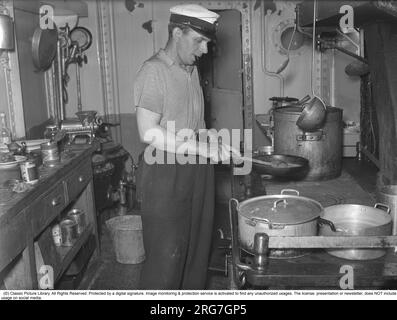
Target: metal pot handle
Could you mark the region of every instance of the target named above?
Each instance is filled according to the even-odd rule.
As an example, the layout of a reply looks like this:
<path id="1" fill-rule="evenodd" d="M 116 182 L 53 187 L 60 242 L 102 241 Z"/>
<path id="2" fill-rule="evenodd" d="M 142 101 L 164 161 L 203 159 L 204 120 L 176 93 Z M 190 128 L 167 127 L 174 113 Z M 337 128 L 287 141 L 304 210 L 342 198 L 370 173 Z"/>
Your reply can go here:
<path id="1" fill-rule="evenodd" d="M 280 194 L 283 195 L 287 192 L 294 193 L 298 196 L 299 196 L 299 191 L 298 191 L 294 189 L 283 189 Z"/>
<path id="2" fill-rule="evenodd" d="M 285 200 L 287 199 L 279 199 L 274 202 L 272 210 L 275 211 L 277 208 L 278 203 L 279 203 L 283 202 L 284 204 L 285 209 L 288 204 L 289 203 Z"/>
<path id="3" fill-rule="evenodd" d="M 391 211 L 389 206 L 386 205 L 381 203 L 377 203 L 373 206 L 375 207 L 373 208 L 380 209 L 384 211 L 386 211 L 387 214 L 390 214 Z M 382 209 L 387 209 L 385 210 Z"/>
<path id="4" fill-rule="evenodd" d="M 322 218 L 318 218 L 318 224 L 319 226 L 328 225 L 333 232 L 337 232 L 338 231 L 335 226 L 333 222 L 329 220 Z"/>

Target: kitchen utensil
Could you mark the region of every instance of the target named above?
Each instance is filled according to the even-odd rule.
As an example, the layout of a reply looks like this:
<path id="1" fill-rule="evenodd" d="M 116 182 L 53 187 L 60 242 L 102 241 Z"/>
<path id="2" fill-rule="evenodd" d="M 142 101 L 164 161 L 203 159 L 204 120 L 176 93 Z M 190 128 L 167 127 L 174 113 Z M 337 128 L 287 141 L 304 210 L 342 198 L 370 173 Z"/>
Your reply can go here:
<path id="1" fill-rule="evenodd" d="M 343 114 L 343 110 L 338 108 L 328 107 L 326 119 L 324 126 L 320 130 L 313 132 L 304 132 L 296 126 L 296 122 L 301 113 L 301 107 L 291 107 L 287 108 L 282 108 L 274 110 L 274 154 L 285 154 L 297 156 L 307 159 L 309 162 L 307 174 L 303 178 L 306 180 L 324 180 L 338 177 L 342 171 L 342 166 Z"/>
<path id="2" fill-rule="evenodd" d="M 322 205 L 318 202 L 309 198 L 300 196 L 297 190 L 284 189 L 279 195 L 269 195 L 251 198 L 240 203 L 235 199 L 230 199 L 230 211 L 235 204 L 238 214 L 238 221 L 239 239 L 241 247 L 247 251 L 253 253 L 255 233 L 265 233 L 269 236 L 316 236 L 318 232 L 318 220 L 324 211 Z M 286 193 L 294 193 L 292 195 Z"/>
<path id="3" fill-rule="evenodd" d="M 58 165 L 60 161 L 60 156 L 57 143 L 55 142 L 49 142 L 41 144 L 41 148 L 43 165 L 46 167 L 54 167 Z"/>
<path id="4" fill-rule="evenodd" d="M 77 230 L 78 234 L 81 234 L 84 230 L 86 226 L 86 223 L 85 212 L 81 210 L 75 208 L 73 209 L 67 213 L 68 218 L 69 218 L 77 223 Z"/>
<path id="5" fill-rule="evenodd" d="M 57 47 L 58 33 L 56 28 L 50 29 L 45 29 L 39 27 L 35 29 L 32 39 L 32 51 L 33 63 L 37 70 L 38 71 L 43 71 L 47 70 L 50 66 L 55 57 L 57 51 Z"/>
<path id="6" fill-rule="evenodd" d="M 377 193 L 377 200 L 382 203 L 386 204 L 390 209 L 391 211 L 391 215 L 393 222 L 393 230 L 392 234 L 397 236 L 397 185 L 384 185 Z"/>
<path id="7" fill-rule="evenodd" d="M 66 246 L 68 247 L 73 246 L 73 245 L 78 237 L 78 226 L 76 222 L 71 219 L 65 219 L 61 221 L 60 225 L 62 244 L 62 246 Z"/>
<path id="8" fill-rule="evenodd" d="M 374 207 L 352 204 L 335 205 L 325 208 L 322 218 L 331 221 L 334 225 L 337 232 L 330 230 L 329 226 L 320 226 L 319 235 L 324 236 L 386 236 L 392 234 L 392 219 L 390 215 L 390 210 L 386 205 L 377 203 Z M 386 253 L 386 249 L 326 249 L 330 255 L 350 260 L 368 260 L 380 258 Z"/>
<path id="9" fill-rule="evenodd" d="M 269 155 L 263 154 L 259 154 L 252 157 L 241 157 L 232 160 L 237 164 L 241 161 L 248 161 L 252 162 L 253 168 L 257 173 L 262 174 L 270 175 L 280 177 L 293 177 L 299 173 L 304 173 L 308 166 L 308 160 L 304 158 L 290 155 L 284 155 L 276 154 Z"/>
<path id="10" fill-rule="evenodd" d="M 299 128 L 305 132 L 310 132 L 315 131 L 319 129 L 323 126 L 326 116 L 326 106 L 320 97 L 317 96 L 314 90 L 313 79 L 313 72 L 315 68 L 315 60 L 316 40 L 317 2 L 314 0 L 313 15 L 312 45 L 311 78 L 311 90 L 313 97 L 311 101 L 304 105 L 302 112 L 296 123 Z"/>
<path id="11" fill-rule="evenodd" d="M 304 105 L 301 114 L 297 120 L 296 124 L 299 128 L 305 132 L 312 132 L 317 130 L 323 127 L 326 117 L 326 107 L 322 101 L 318 97 L 314 97 L 310 102 Z"/>
<path id="12" fill-rule="evenodd" d="M 265 155 L 256 155 L 253 157 L 256 161 L 253 162 L 253 169 L 256 173 L 270 175 L 277 177 L 285 177 L 294 178 L 301 175 L 303 176 L 309 167 L 309 161 L 306 159 L 301 157 L 290 155 L 281 155 L 279 154 Z M 270 165 L 267 164 L 270 163 Z"/>
<path id="13" fill-rule="evenodd" d="M 357 77 L 365 75 L 368 73 L 369 73 L 369 67 L 367 63 L 360 61 L 354 61 L 350 63 L 345 67 L 345 73 L 350 76 L 355 76 Z"/>
<path id="14" fill-rule="evenodd" d="M 299 166 L 294 163 L 289 163 L 280 158 L 271 157 L 270 159 L 261 159 L 257 157 L 259 156 L 250 157 L 243 156 L 239 157 L 236 157 L 236 160 L 244 161 L 248 161 L 257 164 L 265 166 L 279 167 L 286 168 L 290 166 L 295 167 Z"/>

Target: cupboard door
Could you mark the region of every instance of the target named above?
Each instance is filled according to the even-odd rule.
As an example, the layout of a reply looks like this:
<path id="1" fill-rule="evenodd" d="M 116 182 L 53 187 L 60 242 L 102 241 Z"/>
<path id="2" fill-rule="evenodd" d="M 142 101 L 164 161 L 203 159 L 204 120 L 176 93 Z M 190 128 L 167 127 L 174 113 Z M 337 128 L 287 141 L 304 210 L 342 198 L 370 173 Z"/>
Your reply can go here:
<path id="1" fill-rule="evenodd" d="M 86 162 L 80 166 L 69 176 L 65 180 L 66 188 L 68 196 L 68 199 L 72 200 L 76 198 L 84 189 L 90 181 L 92 177 L 92 173 L 91 162 Z"/>
<path id="2" fill-rule="evenodd" d="M 36 201 L 29 210 L 28 214 L 30 215 L 32 223 L 33 236 L 35 237 L 55 219 L 67 205 L 63 184 L 59 183 L 52 190 L 43 197 Z"/>

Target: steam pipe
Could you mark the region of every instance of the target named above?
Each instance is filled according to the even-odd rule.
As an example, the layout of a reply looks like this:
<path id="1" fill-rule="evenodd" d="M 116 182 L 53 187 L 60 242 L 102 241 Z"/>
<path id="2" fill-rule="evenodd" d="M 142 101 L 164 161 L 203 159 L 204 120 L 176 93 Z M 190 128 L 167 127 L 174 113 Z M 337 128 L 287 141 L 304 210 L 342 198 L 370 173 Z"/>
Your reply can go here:
<path id="1" fill-rule="evenodd" d="M 261 42 L 262 56 L 261 54 L 262 69 L 265 74 L 269 76 L 278 78 L 280 82 L 280 97 L 284 96 L 284 81 L 283 77 L 279 74 L 275 72 L 270 72 L 267 68 L 266 63 L 267 57 L 266 53 L 265 40 L 264 29 L 267 33 L 268 25 L 267 20 L 268 16 L 267 12 L 265 18 L 264 5 L 264 1 L 261 1 Z"/>
<path id="2" fill-rule="evenodd" d="M 63 70 L 62 53 L 61 42 L 59 39 L 57 42 L 57 53 L 58 79 L 59 99 L 59 109 L 58 113 L 60 120 L 64 120 L 64 111 L 63 90 Z"/>

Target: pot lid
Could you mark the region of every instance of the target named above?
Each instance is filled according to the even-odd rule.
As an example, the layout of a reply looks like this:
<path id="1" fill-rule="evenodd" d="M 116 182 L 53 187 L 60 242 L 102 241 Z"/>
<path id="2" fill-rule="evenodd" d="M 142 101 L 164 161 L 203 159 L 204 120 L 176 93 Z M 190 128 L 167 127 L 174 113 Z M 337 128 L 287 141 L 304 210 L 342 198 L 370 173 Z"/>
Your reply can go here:
<path id="1" fill-rule="evenodd" d="M 271 195 L 252 198 L 241 203 L 238 208 L 240 214 L 246 218 L 256 220 L 260 220 L 274 224 L 292 224 L 290 225 L 305 223 L 317 218 L 322 214 L 323 208 L 320 203 L 309 198 L 299 196 L 295 196 L 280 194 L 282 195 Z"/>
<path id="2" fill-rule="evenodd" d="M 56 28 L 50 29 L 46 29 L 36 28 L 33 35 L 32 40 L 32 54 L 34 66 L 36 67 L 37 71 L 45 71 L 51 66 L 52 62 L 55 57 L 57 51 L 57 47 L 58 33 Z"/>
<path id="3" fill-rule="evenodd" d="M 292 97 L 273 97 L 269 98 L 270 101 L 281 102 L 295 102 L 299 101 L 299 99 Z"/>

